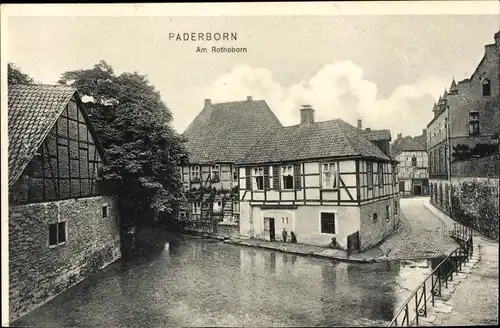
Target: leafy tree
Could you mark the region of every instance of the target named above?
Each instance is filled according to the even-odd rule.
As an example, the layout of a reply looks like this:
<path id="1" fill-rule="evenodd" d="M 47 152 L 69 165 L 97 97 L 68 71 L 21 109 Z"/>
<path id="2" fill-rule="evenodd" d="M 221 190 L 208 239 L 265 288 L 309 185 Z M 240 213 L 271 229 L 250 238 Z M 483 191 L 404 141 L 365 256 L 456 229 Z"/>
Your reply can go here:
<path id="1" fill-rule="evenodd" d="M 30 76 L 24 73 L 17 67 L 12 63 L 8 63 L 8 84 L 34 84 L 35 82 Z"/>
<path id="2" fill-rule="evenodd" d="M 148 217 L 159 212 L 173 214 L 177 209 L 177 204 L 184 199 L 181 192 L 182 183 L 178 167 L 187 163 L 187 157 L 182 138 L 171 126 L 172 113 L 162 101 L 160 95 L 149 82 L 146 76 L 136 73 L 124 73 L 117 76 L 112 67 L 103 60 L 92 68 L 65 72 L 58 83 L 75 86 L 81 94 L 100 141 L 106 151 L 108 162 L 101 172 L 102 185 L 104 189 L 118 196 L 123 226 L 136 226 L 146 222 Z"/>

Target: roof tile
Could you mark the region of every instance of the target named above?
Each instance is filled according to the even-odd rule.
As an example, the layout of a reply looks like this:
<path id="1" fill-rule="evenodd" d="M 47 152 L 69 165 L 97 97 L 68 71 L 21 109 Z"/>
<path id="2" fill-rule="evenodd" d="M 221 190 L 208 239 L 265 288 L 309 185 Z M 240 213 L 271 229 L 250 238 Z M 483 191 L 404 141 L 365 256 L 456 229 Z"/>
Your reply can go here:
<path id="1" fill-rule="evenodd" d="M 204 108 L 187 128 L 183 135 L 187 138 L 186 147 L 188 151 L 190 162 L 200 164 L 206 163 L 221 162 L 233 163 L 240 159 L 258 140 L 262 135 L 272 129 L 277 129 L 283 127 L 264 100 L 247 100 L 243 101 L 212 104 Z"/>
<path id="2" fill-rule="evenodd" d="M 272 130 L 262 137 L 259 141 L 246 155 L 243 159 L 239 161 L 239 164 L 260 164 L 322 158 L 356 156 L 370 157 L 388 160 L 390 159 L 376 146 L 371 142 L 355 127 L 339 119 L 334 120 L 290 126 Z"/>
<path id="3" fill-rule="evenodd" d="M 16 84 L 8 86 L 8 134 L 9 144 L 8 148 L 9 176 L 9 185 L 12 185 L 22 173 L 26 166 L 34 155 L 56 121 L 67 103 L 75 93 L 77 89 L 67 86 L 53 85 L 24 85 Z"/>

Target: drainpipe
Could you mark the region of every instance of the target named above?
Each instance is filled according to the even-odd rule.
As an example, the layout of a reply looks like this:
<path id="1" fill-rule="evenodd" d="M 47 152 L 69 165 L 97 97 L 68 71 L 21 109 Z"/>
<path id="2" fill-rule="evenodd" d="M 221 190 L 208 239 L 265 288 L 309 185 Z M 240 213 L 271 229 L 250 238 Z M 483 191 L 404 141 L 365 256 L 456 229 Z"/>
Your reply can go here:
<path id="1" fill-rule="evenodd" d="M 447 160 L 448 181 L 449 185 L 448 200 L 449 212 L 450 218 L 453 218 L 452 207 L 452 202 L 451 204 L 452 196 L 451 171 L 451 151 L 452 151 L 451 147 L 450 126 L 450 118 L 449 107 L 447 104 L 446 111 L 446 130 L 447 146 L 448 150 L 447 155 L 448 159 Z"/>

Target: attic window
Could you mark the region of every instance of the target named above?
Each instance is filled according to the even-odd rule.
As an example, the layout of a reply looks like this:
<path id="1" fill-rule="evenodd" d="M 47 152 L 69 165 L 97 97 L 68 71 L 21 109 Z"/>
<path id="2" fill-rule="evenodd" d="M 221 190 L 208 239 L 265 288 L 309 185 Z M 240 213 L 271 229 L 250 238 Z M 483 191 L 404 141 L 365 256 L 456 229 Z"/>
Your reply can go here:
<path id="1" fill-rule="evenodd" d="M 484 79 L 483 84 L 483 97 L 490 97 L 491 95 L 491 84 L 489 79 Z"/>

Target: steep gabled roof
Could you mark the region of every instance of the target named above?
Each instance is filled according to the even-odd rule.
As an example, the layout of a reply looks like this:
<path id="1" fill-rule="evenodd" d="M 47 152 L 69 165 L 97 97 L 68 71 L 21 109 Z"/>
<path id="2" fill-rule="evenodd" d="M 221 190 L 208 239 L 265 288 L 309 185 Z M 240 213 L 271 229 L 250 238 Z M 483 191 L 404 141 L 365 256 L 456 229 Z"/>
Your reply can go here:
<path id="1" fill-rule="evenodd" d="M 246 155 L 238 164 L 257 164 L 272 163 L 301 160 L 339 157 L 358 156 L 387 160 L 391 160 L 380 149 L 363 136 L 357 128 L 339 119 L 334 120 L 289 126 L 271 130 L 259 140 L 259 141 Z"/>
<path id="2" fill-rule="evenodd" d="M 403 152 L 408 151 L 425 151 L 427 150 L 425 137 L 422 135 L 414 138 L 407 136 L 401 139 L 397 139 L 398 142 L 394 142 L 391 148 L 391 156 L 394 158 Z"/>
<path id="3" fill-rule="evenodd" d="M 79 108 L 81 108 L 81 102 L 76 89 L 72 87 L 59 85 L 24 85 L 16 84 L 8 86 L 8 139 L 9 185 L 14 184 L 20 176 L 43 142 L 61 114 L 67 104 L 74 96 L 79 104 Z M 95 136 L 95 134 L 84 110 L 82 110 L 90 132 L 96 140 L 96 147 L 103 156 L 102 148 Z"/>
<path id="4" fill-rule="evenodd" d="M 247 100 L 243 101 L 209 104 L 203 109 L 188 127 L 183 134 L 188 139 L 186 145 L 189 155 L 189 159 L 190 163 L 200 164 L 221 162 L 226 163 L 234 163 L 242 157 L 264 134 L 273 129 L 278 129 L 283 126 L 264 100 Z"/>

